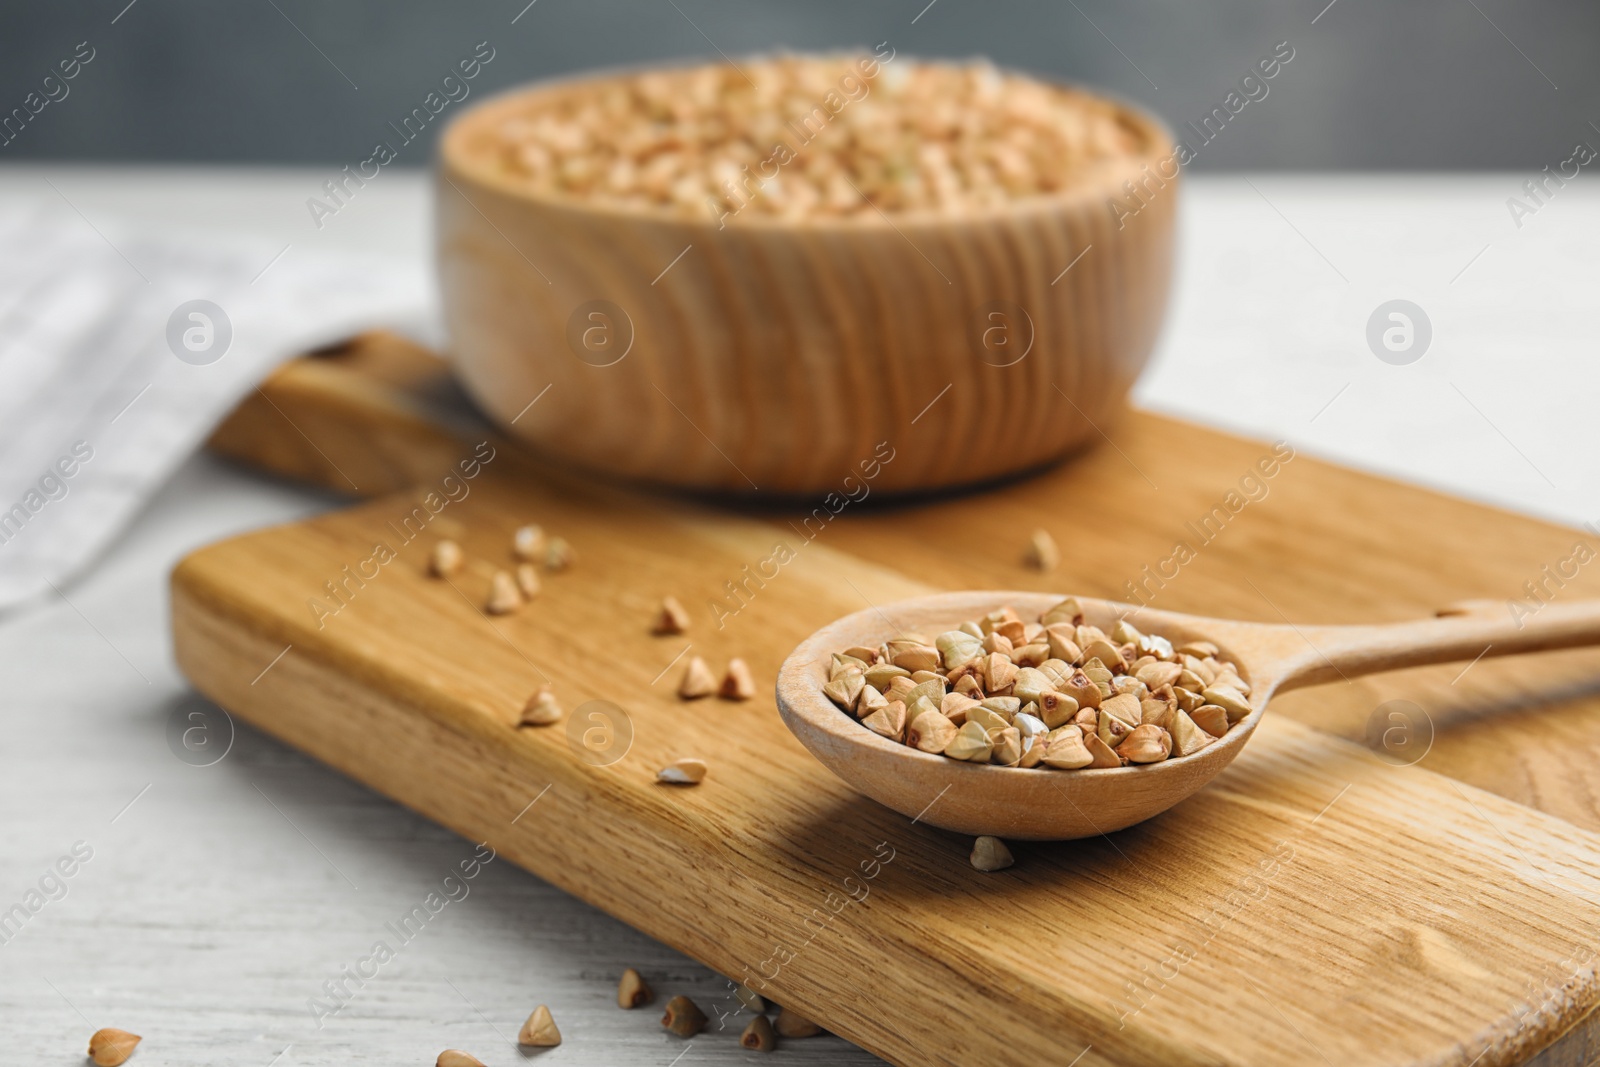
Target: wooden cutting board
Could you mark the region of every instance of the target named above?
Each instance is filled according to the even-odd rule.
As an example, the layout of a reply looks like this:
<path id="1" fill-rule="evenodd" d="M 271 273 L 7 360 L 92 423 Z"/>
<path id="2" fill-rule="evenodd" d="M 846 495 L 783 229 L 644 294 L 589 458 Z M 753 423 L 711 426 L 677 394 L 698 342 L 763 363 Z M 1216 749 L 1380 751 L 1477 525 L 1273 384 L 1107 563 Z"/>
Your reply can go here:
<path id="1" fill-rule="evenodd" d="M 756 507 L 664 497 L 550 467 L 477 426 L 431 354 L 379 334 L 283 369 L 215 434 L 215 450 L 281 474 L 372 498 L 347 510 L 233 539 L 190 555 L 172 577 L 178 662 L 200 690 L 225 708 L 671 945 L 898 1064 L 1575 1064 L 1592 1062 L 1600 892 L 1600 655 L 1586 651 L 1422 670 L 1294 693 L 1277 702 L 1247 751 L 1214 785 L 1160 818 L 1105 839 L 1016 846 L 1017 866 L 988 876 L 966 865 L 970 841 L 908 821 L 859 797 L 819 766 L 782 727 L 768 691 L 780 661 L 801 638 L 838 615 L 938 588 L 1040 588 L 1127 599 L 1130 579 L 1159 607 L 1270 620 L 1361 622 L 1412 617 L 1464 596 L 1510 597 L 1570 553 L 1576 533 L 1296 456 L 1260 482 L 1243 482 L 1271 446 L 1132 411 L 1075 462 L 978 494 L 880 506 L 879 502 Z M 508 563 L 511 530 L 530 520 L 571 541 L 579 559 L 520 614 L 491 618 L 480 611 L 493 569 Z M 515 729 L 522 702 L 547 678 L 569 710 L 598 699 L 621 707 L 609 726 L 633 737 L 624 757 L 603 766 L 583 757 L 582 728 Z M 757 701 L 680 703 L 672 693 L 687 655 L 748 659 L 763 689 Z M 1420 762 L 1402 767 L 1359 744 L 1382 703 L 1412 700 L 1435 735 Z M 425 576 L 428 547 L 445 534 L 462 541 L 473 563 L 451 584 Z M 680 597 L 696 618 L 686 638 L 651 637 L 650 612 L 665 593 Z M 1020 550 L 1034 526 L 1052 531 L 1065 558 L 1050 576 L 1023 570 Z M 655 784 L 657 767 L 691 754 L 712 765 L 708 781 L 688 790 Z M 1198 553 L 1169 576 L 1170 562 L 1176 540 L 1194 541 Z M 443 475 L 478 456 L 477 476 L 445 485 Z M 1582 572 L 1559 596 L 1600 595 Z M 914 449 L 926 427 L 910 426 L 893 448 Z M 781 543 L 794 557 L 774 573 L 767 561 Z"/>

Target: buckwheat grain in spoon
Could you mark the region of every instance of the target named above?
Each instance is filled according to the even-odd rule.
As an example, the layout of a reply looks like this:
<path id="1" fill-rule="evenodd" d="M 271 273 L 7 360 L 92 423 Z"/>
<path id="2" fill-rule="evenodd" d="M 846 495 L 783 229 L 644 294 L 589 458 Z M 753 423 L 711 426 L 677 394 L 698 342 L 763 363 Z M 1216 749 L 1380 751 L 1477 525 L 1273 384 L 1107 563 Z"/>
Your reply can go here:
<path id="1" fill-rule="evenodd" d="M 859 791 L 921 822 L 972 835 L 1012 839 L 1066 839 L 1103 834 L 1155 816 L 1203 787 L 1242 751 L 1273 695 L 1293 688 L 1415 665 L 1600 643 L 1600 602 L 1553 603 L 1516 626 L 1498 601 L 1456 610 L 1447 617 L 1376 626 L 1327 626 L 1256 623 L 1186 615 L 1116 602 L 1018 592 L 943 593 L 865 610 L 825 626 L 797 648 L 780 669 L 776 695 L 783 720 L 812 753 Z M 906 705 L 905 724 L 883 711 L 894 701 Z"/>

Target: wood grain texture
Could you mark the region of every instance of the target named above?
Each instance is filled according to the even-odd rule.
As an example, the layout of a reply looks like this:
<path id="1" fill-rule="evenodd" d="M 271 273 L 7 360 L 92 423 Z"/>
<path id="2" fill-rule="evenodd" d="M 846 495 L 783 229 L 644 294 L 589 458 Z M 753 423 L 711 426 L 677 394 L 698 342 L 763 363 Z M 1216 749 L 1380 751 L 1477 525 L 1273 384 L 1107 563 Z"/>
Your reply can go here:
<path id="1" fill-rule="evenodd" d="M 179 663 L 201 689 L 236 713 L 468 836 L 488 840 L 513 861 L 730 975 L 766 967 L 774 995 L 894 1062 L 1066 1063 L 1091 1044 L 1085 1063 L 1277 1062 L 1318 1049 L 1344 1063 L 1471 1062 L 1487 1044 L 1481 1063 L 1513 1062 L 1592 1006 L 1590 971 L 1571 957 L 1600 910 L 1587 902 L 1599 888 L 1583 865 L 1597 843 L 1583 831 L 1420 771 L 1403 773 L 1291 723 L 1266 722 L 1234 770 L 1172 814 L 1112 840 L 1025 849 L 1016 872 L 990 879 L 965 866 L 966 840 L 916 826 L 856 796 L 806 756 L 763 702 L 682 706 L 653 678 L 675 650 L 644 633 L 649 601 L 640 591 L 725 566 L 726 547 L 759 548 L 761 527 L 724 529 L 721 544 L 700 541 L 696 516 L 655 513 L 648 532 L 610 537 L 629 508 L 564 487 L 533 494 L 507 483 L 478 485 L 458 516 L 469 551 L 486 558 L 505 546 L 515 515 L 537 514 L 585 547 L 583 569 L 550 581 L 535 609 L 491 624 L 475 607 L 487 584 L 475 573 L 457 589 L 423 576 L 424 543 L 412 545 L 319 631 L 306 594 L 386 532 L 399 500 L 225 543 L 190 557 L 174 577 Z M 905 591 L 906 580 L 819 549 L 764 592 L 759 629 L 696 637 L 713 662 L 739 652 L 767 679 L 786 648 L 817 615 L 844 609 L 856 588 L 884 601 Z M 518 732 L 511 723 L 542 671 L 569 703 L 615 699 L 630 713 L 635 741 L 627 758 L 603 769 L 579 761 L 562 729 Z M 655 785 L 655 768 L 691 753 L 713 761 L 713 778 L 693 791 Z M 894 854 L 867 899 L 827 922 L 814 917 L 859 885 L 883 841 Z M 1196 953 L 1118 1028 L 1139 999 L 1127 990 L 1175 948 Z M 1550 973 L 1574 968 L 1568 998 L 1516 1014 Z M 1377 976 L 1401 965 L 1428 1012 L 1379 991 Z M 1430 905 L 1418 888 L 1444 879 L 1458 887 L 1447 910 Z M 952 1030 L 947 1021 L 979 1004 L 987 1026 Z M 865 966 L 873 976 L 875 998 L 852 997 Z M 1266 1001 L 1243 1010 L 1238 1000 L 1253 981 Z M 616 665 L 591 670 L 602 644 Z M 1131 928 L 1112 920 L 1129 913 L 1151 918 Z M 1318 1009 L 1331 998 L 1345 1005 L 1336 1017 Z M 620 589 L 601 576 L 628 575 Z"/>
<path id="2" fill-rule="evenodd" d="M 1210 609 L 1240 616 L 1343 622 L 1421 615 L 1443 603 L 1488 592 L 1511 595 L 1545 563 L 1566 557 L 1575 533 L 1329 466 L 1301 455 L 1270 480 L 1270 498 L 1252 503 L 1154 595 L 1159 608 Z M 1122 582 L 1140 576 L 1142 563 L 1166 557 L 1188 518 L 1204 514 L 1267 450 L 1266 446 L 1132 412 L 1112 429 L 1112 448 L 1091 451 L 1071 465 L 985 495 L 982 510 L 957 497 L 886 509 L 853 506 L 801 550 L 806 559 L 823 549 L 843 549 L 834 557 L 878 561 L 948 587 L 1067 588 L 1127 598 Z M 1278 697 L 1274 711 L 1359 737 L 1380 702 L 1402 696 L 1422 704 L 1437 732 L 1420 768 L 1434 768 L 1590 827 L 1598 826 L 1593 653 L 1551 653 L 1524 662 L 1421 669 Z M 339 477 L 327 463 L 366 456 L 378 470 L 394 470 L 409 461 L 381 453 L 412 448 L 405 433 L 386 438 L 345 438 L 353 453 L 303 448 L 285 459 L 282 473 L 330 484 Z M 1043 577 L 1021 568 L 1021 545 L 995 544 L 994 527 L 1036 525 L 1050 527 L 1067 550 L 1059 573 Z M 292 365 L 265 388 L 288 418 L 304 427 L 315 417 L 336 422 L 348 398 L 327 390 L 300 389 L 291 403 L 279 384 L 301 376 L 305 365 Z M 740 566 L 727 572 L 672 571 L 671 590 L 694 608 L 719 595 Z M 1586 1022 L 1539 1056 L 1539 1065 L 1585 1063 L 1591 1025 Z M 726 531 L 725 515 L 697 526 L 718 544 L 735 547 L 738 566 L 765 556 Z M 1385 965 L 1400 974 L 1432 941 L 1422 934 L 1390 943 Z M 1524 1027 L 1497 1055 L 1513 1063 L 1561 1030 L 1554 1022 L 1534 1036 Z M 726 621 L 726 631 L 743 638 L 762 633 L 768 620 L 757 600 Z M 1083 498 L 1117 509 L 1115 523 L 1073 522 Z M 268 443 L 236 439 L 229 451 L 240 459 L 260 459 Z M 852 573 L 859 591 L 879 601 L 900 593 L 876 589 L 869 576 Z M 769 511 L 762 516 L 792 534 L 801 515 Z M 1568 970 L 1553 965 L 1541 979 L 1567 989 Z M 1596 592 L 1581 576 L 1559 595 Z M 1386 776 L 1415 777 L 1419 768 L 1386 768 Z M 1283 1022 L 1263 1007 L 1261 1026 Z M 865 603 L 853 594 L 838 615 Z M 417 393 L 407 402 L 439 411 Z M 351 355 L 324 361 L 335 372 Z M 369 345 L 384 350 L 395 342 L 375 338 Z M 636 601 L 647 610 L 656 589 Z M 1495 813 L 1468 789 L 1485 815 Z M 1431 872 L 1418 885 L 1435 885 Z"/>
<path id="3" fill-rule="evenodd" d="M 77 839 L 94 847 L 93 859 L 68 880 L 69 892 L 0 939 L 0 1063 L 84 1067 L 87 1037 L 97 1026 L 116 1025 L 146 1037 L 130 1066 L 346 1067 L 351 1064 L 431 1065 L 442 1047 L 467 1048 L 493 1067 L 528 1064 L 510 1044 L 534 1003 L 549 1003 L 567 1040 L 550 1064 L 593 1067 L 666 1067 L 686 1046 L 659 1025 L 662 998 L 687 993 L 713 1020 L 678 1067 L 748 1064 L 737 1035 L 748 1019 L 719 975 L 500 857 L 460 892 L 335 1016 L 319 1025 L 308 1004 L 382 938 L 399 947 L 387 926 L 422 902 L 476 845 L 237 719 L 226 757 L 198 767 L 169 749 L 172 723 L 222 725 L 221 713 L 182 677 L 172 659 L 167 586 L 172 564 L 196 546 L 248 529 L 297 520 L 328 503 L 196 457 L 93 573 L 52 601 L 0 620 L 0 676 L 7 678 L 6 743 L 0 754 L 0 811 L 6 812 L 0 857 L 0 913 L 8 910 Z M 783 1064 L 866 1067 L 882 1061 L 834 1036 L 786 1043 Z M 620 1012 L 614 1000 L 618 973 L 628 965 L 640 969 L 660 994 L 653 1009 Z"/>
<path id="4" fill-rule="evenodd" d="M 1175 177 L 1126 226 L 1107 205 L 1170 154 L 1171 136 L 1150 117 L 1129 108 L 1121 121 L 1142 141 L 1141 153 L 1100 163 L 1059 195 L 963 222 L 871 215 L 797 223 L 743 218 L 728 224 L 535 198 L 469 146 L 525 102 L 515 93 L 481 104 L 450 126 L 441 142 L 437 211 L 443 304 L 462 380 L 498 423 L 551 457 L 640 481 L 708 490 L 785 495 L 829 492 L 883 441 L 939 398 L 940 439 L 885 471 L 876 489 L 901 492 L 976 483 L 1048 462 L 1098 436 L 1096 426 L 1115 417 L 1154 344 L 1168 297 L 1177 196 Z M 549 401 L 526 407 L 548 387 Z"/>
<path id="5" fill-rule="evenodd" d="M 1203 542 L 1192 527 L 1273 452 L 1269 445 L 1131 410 L 1108 443 L 1058 467 L 980 497 L 937 497 L 881 508 L 872 496 L 819 526 L 805 506 L 742 510 L 782 526 L 793 544 L 819 544 L 908 573 L 942 589 L 1070 590 L 1162 609 L 1232 618 L 1346 624 L 1415 618 L 1468 598 L 1526 596 L 1524 585 L 1570 555 L 1578 539 L 1600 547 L 1594 536 L 1298 456 L 1263 484 L 1267 491 Z M 1484 660 L 1469 667 L 1425 667 L 1279 696 L 1274 711 L 1352 740 L 1362 741 L 1375 710 L 1390 700 L 1410 700 L 1425 712 L 1434 732 L 1423 766 L 1600 831 L 1600 654 L 1574 651 L 1543 654 L 1530 664 Z M 287 364 L 219 430 L 211 445 L 224 454 L 286 476 L 348 493 L 350 484 L 329 462 L 361 471 L 364 495 L 394 491 L 443 473 L 468 438 L 445 430 L 473 420 L 439 359 L 391 335 L 372 333 L 338 356 Z M 1025 530 L 1048 529 L 1065 549 L 1059 570 L 1043 576 L 1022 566 Z M 677 592 L 695 610 L 730 601 L 724 582 L 741 577 L 737 569 L 714 583 Z M 1556 592 L 1559 601 L 1600 595 L 1600 577 L 1585 569 Z M 1150 579 L 1182 539 L 1196 552 L 1172 579 Z M 896 437 L 903 447 L 939 434 L 932 414 Z M 1088 509 L 1115 509 L 1114 518 L 1085 520 Z"/>
<path id="6" fill-rule="evenodd" d="M 459 438 L 470 420 L 462 394 L 433 353 L 396 335 L 376 332 L 346 346 L 334 346 L 279 370 L 214 430 L 207 443 L 211 451 L 342 493 L 373 495 L 412 486 L 447 471 L 461 449 Z"/>

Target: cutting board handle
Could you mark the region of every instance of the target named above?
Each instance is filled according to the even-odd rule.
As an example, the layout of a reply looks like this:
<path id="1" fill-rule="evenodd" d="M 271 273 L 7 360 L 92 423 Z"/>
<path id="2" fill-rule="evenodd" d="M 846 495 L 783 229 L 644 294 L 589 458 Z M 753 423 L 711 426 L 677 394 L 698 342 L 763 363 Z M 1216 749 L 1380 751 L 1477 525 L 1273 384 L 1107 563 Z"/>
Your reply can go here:
<path id="1" fill-rule="evenodd" d="M 1383 625 L 1298 627 L 1294 631 L 1303 640 L 1302 649 L 1284 667 L 1277 689 L 1281 691 L 1409 667 L 1600 644 L 1600 600 L 1582 600 L 1565 603 L 1516 600 L 1476 600 L 1459 603 L 1440 610 L 1436 618 Z"/>

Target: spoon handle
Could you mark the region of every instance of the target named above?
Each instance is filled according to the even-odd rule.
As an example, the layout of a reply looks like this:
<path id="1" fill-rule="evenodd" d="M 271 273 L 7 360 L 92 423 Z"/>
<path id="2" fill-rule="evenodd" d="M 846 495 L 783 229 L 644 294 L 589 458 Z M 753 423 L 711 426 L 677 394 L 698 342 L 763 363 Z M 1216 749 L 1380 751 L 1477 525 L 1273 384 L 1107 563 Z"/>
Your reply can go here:
<path id="1" fill-rule="evenodd" d="M 1284 665 L 1279 691 L 1415 666 L 1600 644 L 1600 600 L 1543 603 L 1520 601 L 1478 600 L 1442 609 L 1437 618 L 1383 625 L 1300 627 L 1295 630 L 1304 640 L 1301 650 Z"/>

